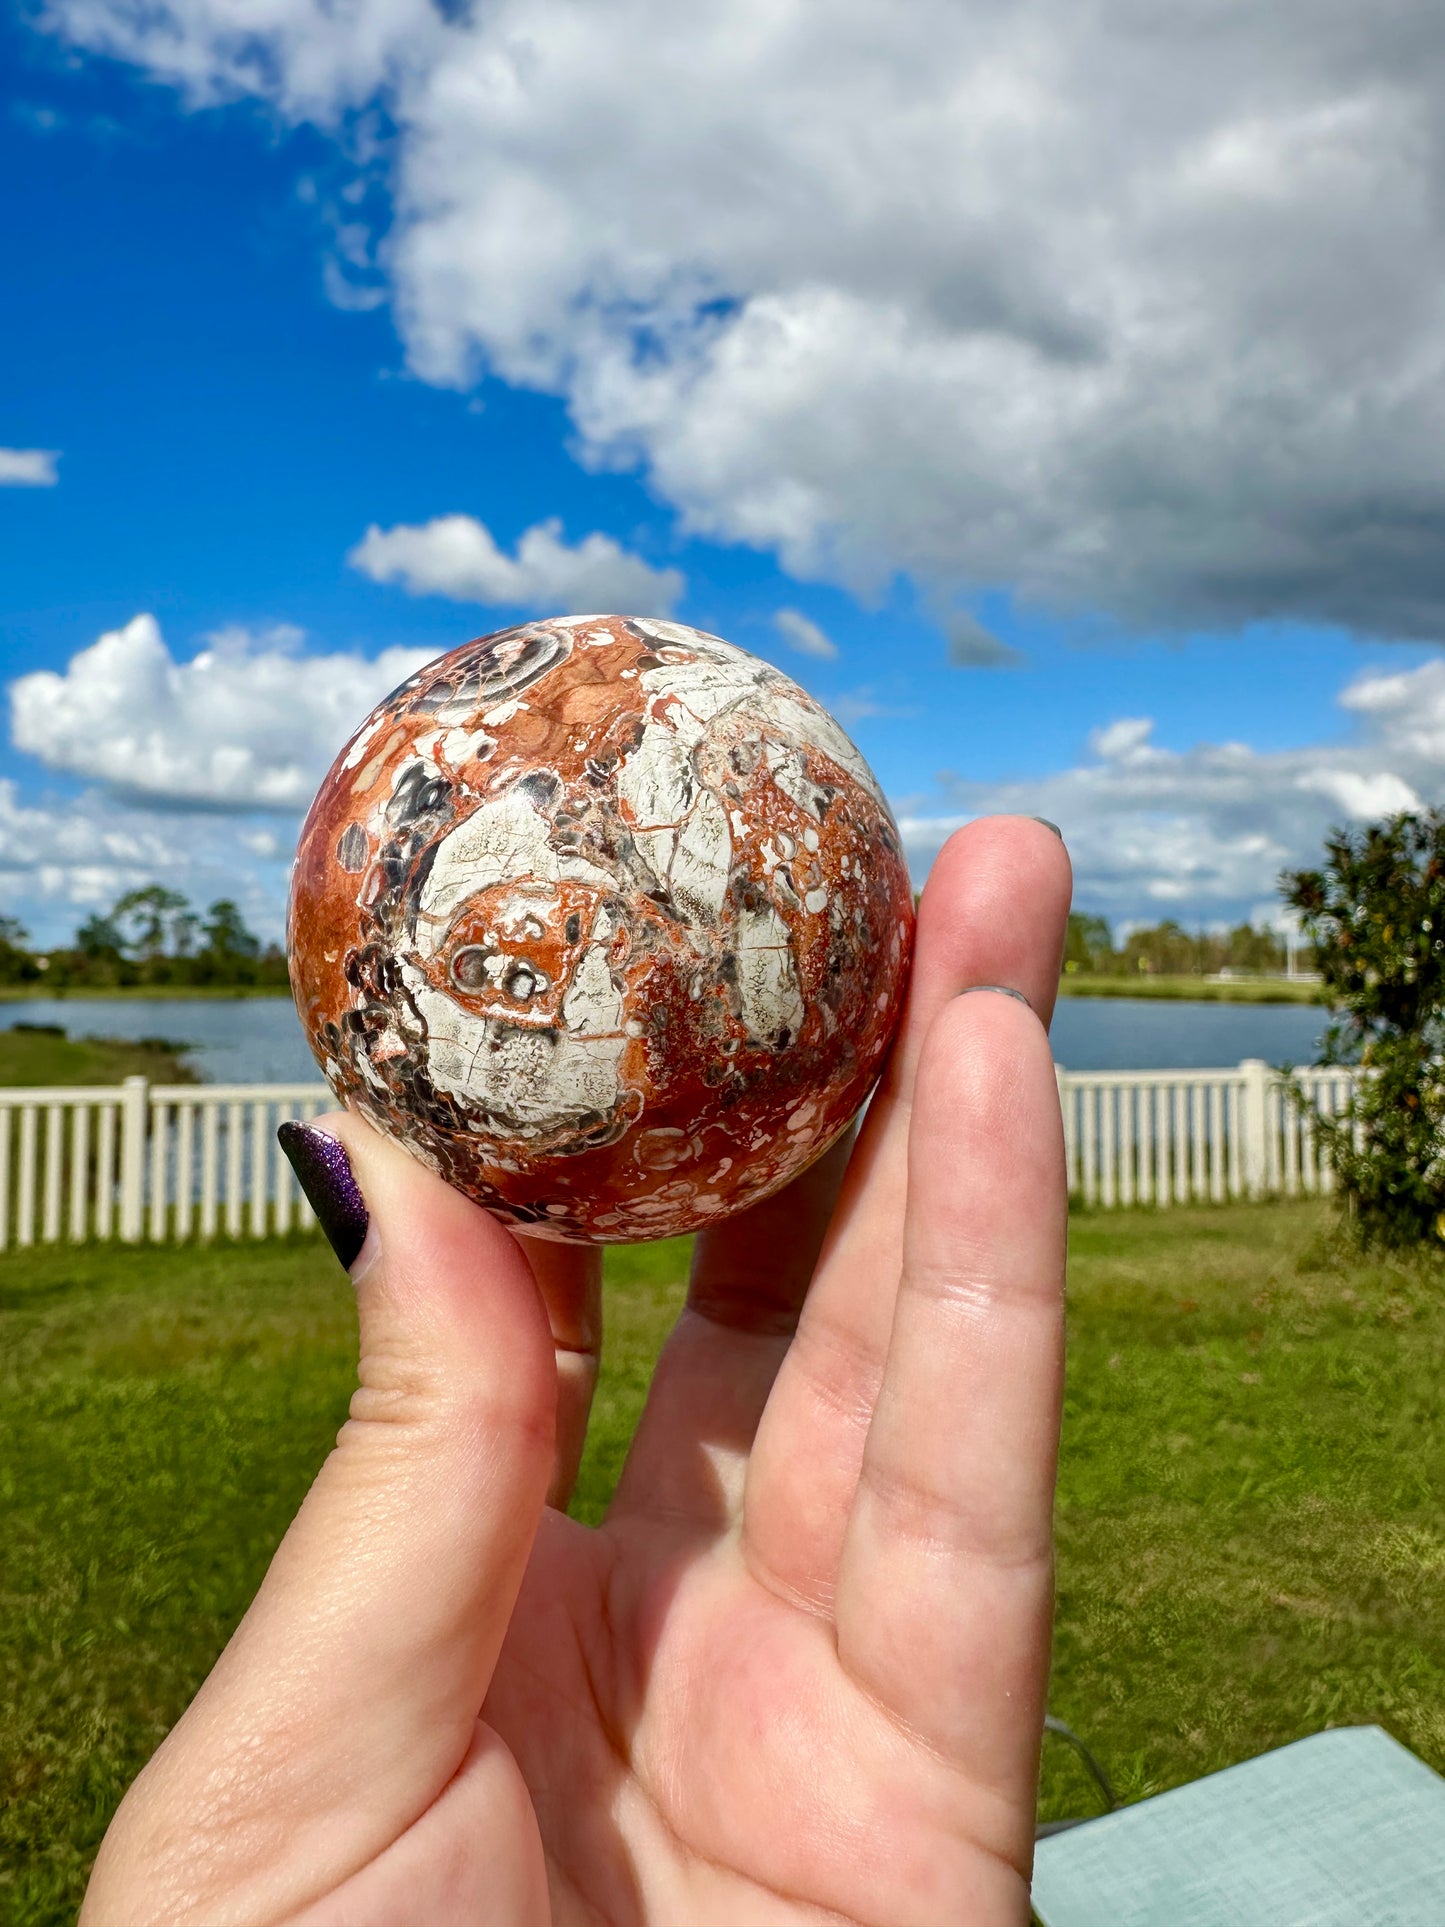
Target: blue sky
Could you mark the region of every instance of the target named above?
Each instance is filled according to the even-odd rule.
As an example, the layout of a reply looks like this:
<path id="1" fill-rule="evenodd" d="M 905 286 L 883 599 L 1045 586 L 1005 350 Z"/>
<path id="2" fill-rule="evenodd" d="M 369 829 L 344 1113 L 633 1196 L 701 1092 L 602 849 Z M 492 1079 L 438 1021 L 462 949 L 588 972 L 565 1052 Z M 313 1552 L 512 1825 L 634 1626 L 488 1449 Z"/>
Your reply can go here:
<path id="1" fill-rule="evenodd" d="M 848 157 L 797 235 L 717 185 L 696 115 L 637 139 L 677 154 L 677 184 L 651 209 L 623 175 L 596 243 L 595 158 L 553 154 L 544 135 L 578 84 L 566 10 L 536 6 L 533 101 L 495 149 L 442 98 L 459 61 L 490 59 L 483 28 L 411 19 L 416 0 L 367 0 L 375 40 L 402 47 L 357 74 L 308 0 L 276 0 L 266 61 L 237 66 L 234 16 L 220 0 L 178 0 L 163 40 L 117 0 L 3 28 L 0 199 L 7 242 L 0 449 L 59 452 L 56 485 L 0 487 L 0 628 L 13 722 L 0 754 L 0 906 L 52 941 L 89 908 L 156 870 L 198 899 L 231 889 L 268 932 L 279 928 L 296 784 L 266 787 L 266 717 L 241 744 L 256 786 L 196 773 L 187 663 L 220 645 L 236 675 L 286 693 L 286 658 L 316 712 L 298 757 L 310 781 L 378 694 L 362 668 L 388 651 L 435 651 L 547 607 L 545 578 L 528 601 L 413 593 L 347 562 L 365 533 L 473 517 L 506 557 L 528 529 L 556 520 L 564 550 L 598 532 L 651 571 L 681 572 L 675 615 L 771 657 L 837 710 L 893 797 L 920 874 L 950 825 L 988 807 L 1058 815 L 1077 860 L 1080 905 L 1128 922 L 1175 914 L 1196 923 L 1267 914 L 1279 865 L 1308 858 L 1328 823 L 1436 797 L 1445 719 L 1436 640 L 1444 491 L 1427 432 L 1441 399 L 1423 310 L 1392 363 L 1409 407 L 1382 404 L 1381 344 L 1318 323 L 1333 296 L 1307 246 L 1296 274 L 1259 266 L 1260 180 L 1224 252 L 1216 205 L 1194 210 L 1192 274 L 1212 267 L 1233 289 L 1168 402 L 1159 403 L 1149 341 L 1122 354 L 1106 335 L 1127 295 L 1165 341 L 1172 286 L 1138 236 L 1079 295 L 1066 254 L 1067 184 L 1081 156 L 1054 155 L 1034 223 L 996 278 L 1023 320 L 1003 324 L 976 208 L 995 206 L 987 155 L 879 291 Z M 1329 240 L 1340 194 L 1258 133 L 1358 88 L 1342 73 L 1283 70 L 1247 115 L 1231 68 L 1201 80 L 1192 138 L 1215 169 L 1274 167 Z M 1241 393 L 1239 326 L 1273 288 L 1270 382 Z M 627 0 L 598 97 L 629 102 L 628 31 L 644 45 L 645 0 Z M 1399 197 L 1386 133 L 1355 125 L 1346 157 Z M 1110 154 L 1105 98 L 1083 152 L 1126 203 L 1130 163 Z M 774 622 L 783 609 L 804 614 L 835 648 L 829 659 L 793 650 Z M 796 117 L 797 50 L 778 45 L 765 78 Z M 787 178 L 765 102 L 755 127 L 726 124 Z M 67 670 L 73 659 L 145 614 L 143 641 Z M 964 286 L 939 324 L 936 263 L 958 254 Z M 948 636 L 962 623 L 972 649 L 1008 666 L 952 666 Z M 300 666 L 332 658 L 336 697 L 322 706 Z M 1057 307 L 1103 345 L 1054 347 Z M 763 371 L 781 312 L 803 345 Z M 804 271 L 791 265 L 832 218 L 835 236 Z M 1339 425 L 1342 398 L 1371 428 L 1359 447 Z M 719 78 L 720 115 L 758 80 Z M 453 34 L 431 65 L 413 50 L 431 30 Z M 873 346 L 900 328 L 910 340 L 890 363 Z M 698 32 L 728 24 L 725 6 L 700 9 Z M 1275 439 L 1249 439 L 1279 396 Z M 1380 224 L 1361 189 L 1357 240 Z M 533 207 L 551 256 L 513 213 Z M 939 54 L 971 78 L 967 42 Z M 1402 225 L 1392 270 L 1418 245 Z"/>

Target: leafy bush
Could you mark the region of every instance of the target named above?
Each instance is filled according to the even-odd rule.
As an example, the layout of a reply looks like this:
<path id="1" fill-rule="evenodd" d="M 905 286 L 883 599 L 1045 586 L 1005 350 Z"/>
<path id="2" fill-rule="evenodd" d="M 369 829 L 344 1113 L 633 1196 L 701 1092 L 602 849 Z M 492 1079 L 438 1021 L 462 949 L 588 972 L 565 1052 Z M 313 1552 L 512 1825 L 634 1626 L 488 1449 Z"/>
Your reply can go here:
<path id="1" fill-rule="evenodd" d="M 1281 888 L 1313 942 L 1327 997 L 1337 1014 L 1324 1038 L 1324 1061 L 1365 1068 L 1348 1111 L 1338 1119 L 1316 1113 L 1316 1121 L 1356 1227 L 1364 1242 L 1397 1246 L 1445 1237 L 1445 854 L 1445 816 L 1436 811 L 1397 815 L 1357 833 L 1337 831 L 1328 838 L 1323 868 L 1285 874 Z"/>

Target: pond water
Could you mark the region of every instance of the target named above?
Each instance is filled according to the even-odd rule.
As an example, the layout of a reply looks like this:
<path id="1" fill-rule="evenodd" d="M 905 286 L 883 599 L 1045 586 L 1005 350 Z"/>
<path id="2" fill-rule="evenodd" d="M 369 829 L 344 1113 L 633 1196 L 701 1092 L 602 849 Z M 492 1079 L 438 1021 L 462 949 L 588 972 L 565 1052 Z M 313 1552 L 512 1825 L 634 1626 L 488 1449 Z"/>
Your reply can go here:
<path id="1" fill-rule="evenodd" d="M 1234 1066 L 1248 1057 L 1272 1063 L 1310 1064 L 1316 1060 L 1318 1040 L 1328 1018 L 1321 1006 L 1174 1002 L 1161 999 L 1062 998 L 1058 1002 L 1051 1032 L 1055 1060 L 1069 1070 L 1203 1069 Z"/>
<path id="2" fill-rule="evenodd" d="M 91 1035 L 127 1039 L 158 1037 L 193 1045 L 191 1064 L 208 1083 L 272 1083 L 316 1080 L 320 1076 L 289 997 L 212 999 L 32 999 L 0 1004 L 0 1029 L 19 1023 L 58 1024 L 75 1036 Z"/>
<path id="3" fill-rule="evenodd" d="M 1317 1006 L 1196 1003 L 1141 999 L 1061 998 L 1051 1033 L 1056 1060 L 1070 1070 L 1192 1069 L 1231 1066 L 1250 1056 L 1276 1062 L 1311 1063 L 1326 1014 Z M 0 1004 L 0 1029 L 18 1023 L 59 1024 L 72 1034 L 132 1038 L 158 1036 L 194 1045 L 193 1064 L 209 1083 L 312 1081 L 319 1075 L 289 998 L 213 999 L 35 999 Z"/>

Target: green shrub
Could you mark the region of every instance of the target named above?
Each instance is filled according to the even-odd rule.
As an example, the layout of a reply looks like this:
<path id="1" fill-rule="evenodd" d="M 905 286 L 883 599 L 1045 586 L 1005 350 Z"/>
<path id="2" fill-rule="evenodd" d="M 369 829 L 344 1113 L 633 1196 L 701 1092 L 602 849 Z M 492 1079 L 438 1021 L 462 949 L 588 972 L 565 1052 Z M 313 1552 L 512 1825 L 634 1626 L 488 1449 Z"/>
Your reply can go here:
<path id="1" fill-rule="evenodd" d="M 1330 1156 L 1351 1221 L 1365 1243 L 1399 1246 L 1445 1237 L 1445 835 L 1445 817 L 1436 811 L 1397 815 L 1357 833 L 1338 831 L 1329 836 L 1323 868 L 1285 874 L 1281 888 L 1313 942 L 1334 1020 L 1324 1036 L 1323 1061 L 1363 1067 L 1351 1104 L 1337 1119 L 1315 1110 L 1315 1126 Z"/>

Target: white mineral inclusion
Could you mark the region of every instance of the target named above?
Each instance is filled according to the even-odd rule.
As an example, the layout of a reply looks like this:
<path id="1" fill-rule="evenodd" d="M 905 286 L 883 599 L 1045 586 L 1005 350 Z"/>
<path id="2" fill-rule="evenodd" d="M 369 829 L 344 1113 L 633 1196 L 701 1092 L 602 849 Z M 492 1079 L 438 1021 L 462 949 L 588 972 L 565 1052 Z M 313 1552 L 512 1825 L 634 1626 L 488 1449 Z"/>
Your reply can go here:
<path id="1" fill-rule="evenodd" d="M 403 964 L 403 975 L 429 1028 L 428 1062 L 431 1081 L 439 1089 L 506 1122 L 519 1134 L 535 1134 L 590 1113 L 609 1114 L 619 1095 L 617 1064 L 626 1040 L 620 1030 L 622 997 L 612 989 L 604 958 L 602 968 L 611 1001 L 600 1021 L 614 1024 L 614 1034 L 600 1037 L 572 1030 L 569 1021 L 561 1031 L 528 1027 L 498 1019 L 479 1019 L 430 986 L 413 966 Z M 605 1000 L 585 959 L 577 978 L 590 977 L 582 998 L 594 1022 Z"/>
<path id="2" fill-rule="evenodd" d="M 452 914 L 461 903 L 493 885 L 519 877 L 548 882 L 574 881 L 605 889 L 614 882 L 608 873 L 578 856 L 552 847 L 549 824 L 525 794 L 515 791 L 482 806 L 441 839 L 421 895 L 416 936 L 419 952 L 428 959 L 440 949 Z"/>
<path id="3" fill-rule="evenodd" d="M 428 1062 L 431 1081 L 439 1089 L 522 1130 L 541 1131 L 590 1113 L 608 1114 L 619 1097 L 618 1065 L 625 1046 L 623 997 L 608 968 L 607 949 L 614 931 L 605 912 L 599 909 L 586 948 L 561 1003 L 561 1026 L 474 1013 L 434 986 L 415 964 L 403 962 L 403 977 L 428 1028 Z M 525 795 L 515 791 L 478 809 L 441 840 L 421 897 L 415 935 L 418 956 L 430 962 L 443 947 L 453 912 L 481 891 L 515 877 L 543 884 L 570 881 L 604 889 L 613 884 L 609 874 L 577 855 L 552 847 L 548 822 Z M 525 920 L 542 906 L 530 892 L 501 907 L 504 935 L 524 934 Z"/>
<path id="4" fill-rule="evenodd" d="M 769 903 L 763 910 L 742 913 L 737 944 L 738 988 L 744 1020 L 754 1038 L 772 1043 L 785 1031 L 796 1038 L 803 1023 L 804 1007 L 787 928 L 775 906 Z"/>
<path id="5" fill-rule="evenodd" d="M 605 912 L 599 909 L 581 959 L 562 1000 L 560 1027 L 473 1013 L 433 986 L 413 963 L 403 962 L 402 975 L 429 1030 L 428 1071 L 435 1087 L 510 1124 L 519 1134 L 536 1133 L 588 1114 L 608 1115 L 619 1097 L 618 1063 L 625 1045 L 623 994 L 614 981 L 606 959 L 613 928 Z"/>

